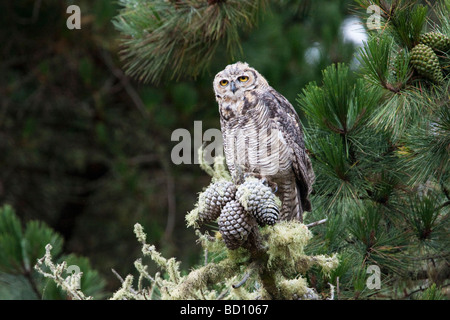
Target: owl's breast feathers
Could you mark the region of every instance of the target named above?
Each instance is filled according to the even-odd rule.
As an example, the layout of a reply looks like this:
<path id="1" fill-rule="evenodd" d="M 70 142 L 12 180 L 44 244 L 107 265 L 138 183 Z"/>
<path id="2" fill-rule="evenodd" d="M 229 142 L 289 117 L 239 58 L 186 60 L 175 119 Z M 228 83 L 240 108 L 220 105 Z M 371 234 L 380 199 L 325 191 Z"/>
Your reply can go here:
<path id="1" fill-rule="evenodd" d="M 292 105 L 280 94 L 271 87 L 262 90 L 247 91 L 240 100 L 223 101 L 219 104 L 225 156 L 230 171 L 234 177 L 242 171 L 256 173 L 274 180 L 289 180 L 295 176 L 295 184 L 300 197 L 303 210 L 310 210 L 309 196 L 315 178 L 309 158 L 305 150 L 303 135 L 299 118 Z"/>
<path id="2" fill-rule="evenodd" d="M 246 115 L 247 112 L 251 110 L 256 106 L 258 101 L 257 97 L 257 93 L 254 91 L 249 91 L 243 94 L 240 98 L 233 99 L 228 97 L 223 98 L 219 102 L 219 109 L 220 117 L 222 122 L 231 121 L 230 125 L 234 125 L 237 124 L 238 119 Z"/>

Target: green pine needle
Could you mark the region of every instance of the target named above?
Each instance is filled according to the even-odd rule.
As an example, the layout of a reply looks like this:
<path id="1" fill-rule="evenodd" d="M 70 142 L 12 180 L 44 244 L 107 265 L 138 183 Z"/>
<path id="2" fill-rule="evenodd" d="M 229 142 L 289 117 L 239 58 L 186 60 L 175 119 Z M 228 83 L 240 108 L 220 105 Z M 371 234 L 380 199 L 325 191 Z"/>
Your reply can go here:
<path id="1" fill-rule="evenodd" d="M 403 167 L 411 174 L 411 183 L 423 182 L 432 177 L 438 180 L 450 176 L 450 109 L 448 92 L 443 94 L 442 99 L 447 99 L 440 103 L 435 100 L 431 100 L 430 106 L 437 104 L 441 104 L 440 108 L 429 117 L 425 118 L 417 125 L 413 127 L 404 138 L 405 146 L 407 151 L 403 159 Z"/>
<path id="2" fill-rule="evenodd" d="M 266 0 L 252 1 L 248 0 L 240 1 L 235 0 L 225 1 L 207 1 L 193 0 L 185 1 L 141 0 L 121 0 L 120 4 L 124 7 L 113 22 L 122 35 L 121 41 L 123 46 L 121 53 L 127 74 L 141 81 L 158 83 L 167 75 L 171 78 L 179 78 L 185 75 L 196 76 L 206 69 L 219 48 L 224 48 L 231 57 L 241 50 L 239 38 L 239 30 L 254 26 L 257 20 L 257 14 L 265 4 Z"/>
<path id="3" fill-rule="evenodd" d="M 414 1 L 402 0 L 397 1 L 397 6 L 390 17 L 389 30 L 398 44 L 411 50 L 418 42 L 418 40 L 425 26 L 427 19 L 428 7 L 418 4 Z"/>
<path id="4" fill-rule="evenodd" d="M 390 69 L 390 59 L 393 42 L 392 38 L 388 37 L 384 34 L 374 37 L 373 37 L 360 48 L 360 54 L 358 59 L 363 67 L 361 71 L 366 75 L 369 81 L 375 84 L 380 84 L 384 87 L 387 87 Z"/>
<path id="5" fill-rule="evenodd" d="M 381 92 L 378 88 L 372 87 L 368 88 L 361 79 L 354 81 L 348 67 L 342 64 L 330 66 L 323 71 L 323 86 L 319 87 L 314 83 L 307 86 L 297 100 L 301 108 L 307 116 L 311 126 L 315 126 L 335 133 L 346 134 L 356 130 L 364 124 L 366 120 L 378 103 L 381 96 Z"/>

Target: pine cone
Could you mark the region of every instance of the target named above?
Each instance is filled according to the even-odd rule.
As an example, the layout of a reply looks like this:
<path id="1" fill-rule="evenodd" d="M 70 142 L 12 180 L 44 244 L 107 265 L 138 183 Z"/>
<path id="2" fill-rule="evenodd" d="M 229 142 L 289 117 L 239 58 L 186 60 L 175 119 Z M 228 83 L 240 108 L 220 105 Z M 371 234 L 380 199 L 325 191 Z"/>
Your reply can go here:
<path id="1" fill-rule="evenodd" d="M 430 32 L 420 36 L 419 41 L 419 43 L 426 45 L 435 50 L 437 50 L 445 52 L 449 50 L 450 50 L 450 38 L 438 32 Z"/>
<path id="2" fill-rule="evenodd" d="M 236 198 L 246 210 L 250 212 L 261 226 L 268 225 L 273 225 L 278 220 L 279 214 L 279 206 L 277 205 L 275 196 L 270 187 L 266 186 L 259 180 L 255 178 L 248 178 L 245 182 L 238 187 L 236 194 Z"/>
<path id="3" fill-rule="evenodd" d="M 228 249 L 232 250 L 238 248 L 246 241 L 248 236 L 251 231 L 256 225 L 254 221 L 252 216 L 246 212 L 239 202 L 235 200 L 231 200 L 224 206 L 220 215 L 218 222 L 219 230 L 226 245 Z"/>
<path id="4" fill-rule="evenodd" d="M 411 51 L 411 63 L 420 75 L 437 83 L 443 81 L 443 77 L 442 70 L 439 63 L 438 57 L 430 47 L 423 44 L 417 44 Z"/>
<path id="5" fill-rule="evenodd" d="M 200 195 L 199 200 L 199 220 L 204 223 L 209 222 L 216 220 L 219 216 L 223 207 L 227 203 L 235 198 L 236 186 L 232 182 L 225 180 L 220 180 L 212 184 Z"/>

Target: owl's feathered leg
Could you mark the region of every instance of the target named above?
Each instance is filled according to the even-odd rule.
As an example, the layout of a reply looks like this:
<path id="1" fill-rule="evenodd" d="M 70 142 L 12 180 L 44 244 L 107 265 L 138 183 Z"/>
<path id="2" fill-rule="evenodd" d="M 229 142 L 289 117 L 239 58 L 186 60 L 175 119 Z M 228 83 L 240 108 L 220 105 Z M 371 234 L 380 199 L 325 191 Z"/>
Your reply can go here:
<path id="1" fill-rule="evenodd" d="M 282 202 L 282 206 L 280 212 L 280 220 L 291 220 L 296 219 L 301 222 L 303 221 L 301 205 L 300 204 L 299 193 L 296 186 L 295 179 L 291 179 L 287 178 L 277 182 L 278 188 L 276 194 Z"/>

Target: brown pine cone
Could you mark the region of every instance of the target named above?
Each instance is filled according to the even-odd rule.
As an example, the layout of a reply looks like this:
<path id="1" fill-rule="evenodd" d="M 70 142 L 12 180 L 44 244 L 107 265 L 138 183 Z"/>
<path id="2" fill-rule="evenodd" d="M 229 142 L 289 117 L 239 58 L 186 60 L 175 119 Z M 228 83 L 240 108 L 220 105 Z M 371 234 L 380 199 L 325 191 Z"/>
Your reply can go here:
<path id="1" fill-rule="evenodd" d="M 258 222 L 261 226 L 268 225 L 274 225 L 277 221 L 279 217 L 279 208 L 277 204 L 273 201 L 270 199 L 265 202 L 264 206 L 258 206 L 254 212 L 253 213 L 253 214 Z"/>
<path id="2" fill-rule="evenodd" d="M 210 222 L 216 220 L 219 216 L 224 205 L 235 198 L 236 187 L 232 182 L 225 180 L 220 180 L 210 185 L 200 196 L 199 199 L 199 220 L 204 223 Z"/>
<path id="3" fill-rule="evenodd" d="M 256 225 L 254 218 L 250 214 L 246 212 L 239 202 L 235 200 L 231 200 L 224 206 L 220 215 L 218 222 L 220 232 L 228 249 L 232 250 L 238 248 L 246 241 L 249 234 Z"/>
<path id="4" fill-rule="evenodd" d="M 250 212 L 261 226 L 275 224 L 279 217 L 279 207 L 276 202 L 276 197 L 271 188 L 262 183 L 261 180 L 254 178 L 247 178 L 245 182 L 239 186 L 236 192 L 236 198 L 246 210 Z"/>

